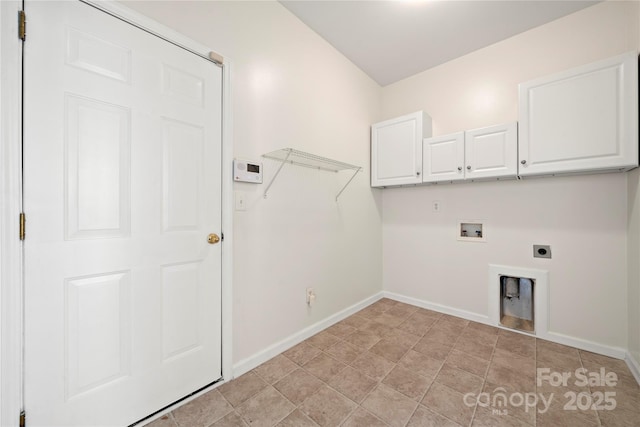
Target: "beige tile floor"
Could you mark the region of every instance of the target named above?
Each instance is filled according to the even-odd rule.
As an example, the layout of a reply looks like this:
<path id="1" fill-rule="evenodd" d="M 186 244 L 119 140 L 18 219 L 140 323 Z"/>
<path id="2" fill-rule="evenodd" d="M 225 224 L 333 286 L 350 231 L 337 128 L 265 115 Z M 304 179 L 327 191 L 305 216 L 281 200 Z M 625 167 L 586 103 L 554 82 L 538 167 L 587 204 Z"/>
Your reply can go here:
<path id="1" fill-rule="evenodd" d="M 389 300 L 383 299 L 321 332 L 253 370 L 181 407 L 149 425 L 152 427 L 289 426 L 295 427 L 316 426 L 372 427 L 379 426 L 640 426 L 640 388 L 623 361 L 614 359 Z M 571 375 L 565 382 L 551 382 L 567 373 Z M 536 368 L 546 368 L 548 376 L 538 375 Z M 501 406 L 503 397 L 507 399 L 506 406 Z M 591 384 L 583 384 L 585 376 Z"/>

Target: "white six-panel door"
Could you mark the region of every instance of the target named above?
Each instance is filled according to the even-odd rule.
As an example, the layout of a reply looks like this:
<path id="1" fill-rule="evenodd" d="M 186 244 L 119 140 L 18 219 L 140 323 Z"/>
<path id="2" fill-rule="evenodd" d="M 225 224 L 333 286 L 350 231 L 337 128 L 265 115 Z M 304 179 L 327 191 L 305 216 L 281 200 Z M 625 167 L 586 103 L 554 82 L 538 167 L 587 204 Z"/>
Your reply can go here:
<path id="1" fill-rule="evenodd" d="M 221 232 L 221 70 L 217 65 L 80 2 L 25 2 L 29 25 L 29 35 L 25 44 L 24 145 L 24 204 L 29 224 L 25 247 L 25 406 L 30 426 L 69 426 L 128 425 L 221 378 L 221 244 L 208 244 L 207 235 Z"/>

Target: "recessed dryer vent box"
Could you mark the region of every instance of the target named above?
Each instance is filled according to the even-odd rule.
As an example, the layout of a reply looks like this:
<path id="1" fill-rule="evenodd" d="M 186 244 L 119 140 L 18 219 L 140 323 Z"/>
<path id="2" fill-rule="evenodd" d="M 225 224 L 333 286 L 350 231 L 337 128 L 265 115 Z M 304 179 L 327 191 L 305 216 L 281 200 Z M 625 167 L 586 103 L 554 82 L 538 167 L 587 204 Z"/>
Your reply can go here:
<path id="1" fill-rule="evenodd" d="M 457 236 L 457 240 L 463 241 L 486 242 L 486 229 L 484 226 L 483 221 L 475 220 L 460 220 L 458 225 Z"/>

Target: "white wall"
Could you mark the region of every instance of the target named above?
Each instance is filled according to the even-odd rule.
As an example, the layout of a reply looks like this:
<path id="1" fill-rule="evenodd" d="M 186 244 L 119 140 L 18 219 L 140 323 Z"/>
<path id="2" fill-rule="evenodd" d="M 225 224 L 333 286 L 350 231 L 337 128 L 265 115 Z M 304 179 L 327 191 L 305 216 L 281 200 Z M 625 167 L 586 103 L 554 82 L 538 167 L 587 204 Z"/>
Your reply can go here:
<path id="1" fill-rule="evenodd" d="M 383 285 L 385 290 L 487 316 L 487 272 L 489 262 L 519 267 L 550 270 L 550 331 L 607 346 L 626 348 L 628 339 L 627 296 L 627 177 L 623 173 L 507 182 L 478 183 L 383 190 Z M 604 2 L 383 88 L 383 119 L 421 109 L 432 115 L 435 135 L 517 120 L 517 84 L 527 80 L 638 48 L 638 2 Z M 460 219 L 483 219 L 487 225 L 487 243 L 462 243 L 455 240 L 456 222 Z M 532 258 L 532 244 L 548 244 L 552 246 L 553 260 L 541 260 Z M 431 213 L 431 203 L 440 200 L 443 211 L 437 214 Z"/>
<path id="2" fill-rule="evenodd" d="M 380 197 L 369 188 L 369 126 L 380 116 L 380 87 L 277 2 L 129 2 L 125 4 L 233 59 L 232 92 L 235 156 L 265 163 L 264 185 L 236 184 L 234 190 L 245 192 L 248 210 L 235 213 L 233 335 L 235 364 L 252 357 L 269 346 L 382 290 Z M 262 154 L 285 147 L 290 147 L 365 167 L 336 203 L 334 197 L 350 175 L 343 172 L 338 174 L 286 166 L 271 188 L 267 200 L 261 196 L 277 165 L 274 161 L 261 159 Z M 317 298 L 314 308 L 308 309 L 305 300 L 305 287 L 315 287 Z"/>
<path id="3" fill-rule="evenodd" d="M 236 363 L 381 289 L 487 316 L 487 265 L 493 263 L 550 270 L 550 330 L 605 345 L 624 347 L 633 344 L 639 353 L 640 271 L 635 266 L 640 254 L 640 219 L 638 173 L 540 179 L 517 182 L 497 182 L 370 191 L 369 186 L 369 123 L 423 108 L 433 117 L 435 135 L 517 120 L 517 83 L 630 50 L 639 49 L 638 2 L 605 2 L 386 87 L 379 87 L 276 2 L 127 2 L 129 6 L 209 46 L 234 60 L 233 86 L 235 156 L 256 160 L 273 149 L 293 147 L 366 167 L 336 205 L 331 198 L 346 178 L 305 169 L 285 167 L 266 200 L 260 197 L 277 164 L 265 159 L 265 185 L 236 184 L 236 190 L 247 193 L 248 211 L 235 213 L 234 358 Z M 457 219 L 486 219 L 488 243 L 458 243 L 454 237 Z M 553 260 L 532 259 L 531 244 L 552 244 Z M 308 311 L 303 301 L 306 286 L 315 286 L 318 296 L 317 305 Z M 431 201 L 440 200 L 443 212 L 432 214 Z"/>
<path id="4" fill-rule="evenodd" d="M 640 371 L 640 172 L 636 170 L 628 174 L 628 205 L 629 209 L 628 216 L 628 281 L 629 285 L 628 292 L 628 349 Z M 640 23 L 640 12 L 637 17 Z M 640 37 L 638 43 L 640 46 Z"/>
<path id="5" fill-rule="evenodd" d="M 629 285 L 628 292 L 628 349 L 636 364 L 640 365 L 640 172 L 636 169 L 628 174 L 628 281 Z"/>

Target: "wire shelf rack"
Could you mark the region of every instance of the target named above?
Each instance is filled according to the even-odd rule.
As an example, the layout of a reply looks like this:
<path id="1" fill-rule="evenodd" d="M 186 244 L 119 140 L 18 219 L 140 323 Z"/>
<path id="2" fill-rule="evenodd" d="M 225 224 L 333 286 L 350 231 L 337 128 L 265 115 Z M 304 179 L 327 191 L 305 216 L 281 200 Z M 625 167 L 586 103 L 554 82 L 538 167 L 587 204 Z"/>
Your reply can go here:
<path id="1" fill-rule="evenodd" d="M 268 184 L 264 192 L 264 198 L 267 198 L 268 191 L 275 180 L 286 163 L 298 166 L 332 172 L 337 172 L 345 170 L 349 170 L 354 171 L 353 175 L 336 195 L 336 201 L 350 183 L 362 169 L 362 167 L 342 162 L 313 154 L 290 148 L 284 148 L 282 149 L 270 152 L 263 155 L 264 158 L 280 161 L 281 163 L 276 172 Z"/>

